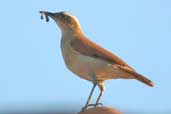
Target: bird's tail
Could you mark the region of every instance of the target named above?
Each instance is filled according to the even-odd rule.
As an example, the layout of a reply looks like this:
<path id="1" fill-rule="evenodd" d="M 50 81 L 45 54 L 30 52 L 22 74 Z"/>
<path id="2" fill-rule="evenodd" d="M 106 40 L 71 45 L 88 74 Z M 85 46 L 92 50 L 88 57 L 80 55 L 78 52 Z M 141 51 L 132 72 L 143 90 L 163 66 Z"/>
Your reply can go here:
<path id="1" fill-rule="evenodd" d="M 138 80 L 150 86 L 151 87 L 155 86 L 154 85 L 154 83 L 152 81 L 145 77 L 137 73 L 136 78 Z"/>
<path id="2" fill-rule="evenodd" d="M 154 85 L 154 83 L 150 80 L 142 75 L 135 72 L 129 72 L 135 76 L 134 78 L 139 81 L 140 81 L 145 84 L 151 87 L 155 86 Z"/>
<path id="3" fill-rule="evenodd" d="M 150 80 L 142 75 L 133 70 L 128 69 L 130 68 L 124 67 L 120 67 L 120 68 L 133 76 L 133 78 L 151 87 L 155 86 L 154 85 L 154 83 Z"/>

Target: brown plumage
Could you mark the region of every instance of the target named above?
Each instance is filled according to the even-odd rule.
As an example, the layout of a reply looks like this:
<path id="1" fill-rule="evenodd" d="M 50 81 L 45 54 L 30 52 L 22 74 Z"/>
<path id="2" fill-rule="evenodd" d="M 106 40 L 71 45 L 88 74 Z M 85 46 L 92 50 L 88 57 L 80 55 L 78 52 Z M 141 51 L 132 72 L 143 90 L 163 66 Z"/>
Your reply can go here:
<path id="1" fill-rule="evenodd" d="M 126 63 L 118 57 L 105 49 L 102 47 L 91 41 L 83 36 L 84 37 L 81 37 L 77 39 L 73 39 L 71 42 L 71 46 L 77 51 L 81 54 L 86 55 L 84 56 L 89 56 L 100 59 L 104 60 L 112 64 L 116 64 L 127 67 L 132 70 L 135 70 L 132 68 Z"/>
<path id="2" fill-rule="evenodd" d="M 150 86 L 154 86 L 153 85 L 152 81 L 151 81 L 145 77 L 137 73 L 136 72 L 136 71 L 125 62 L 115 55 L 108 51 L 102 47 L 93 42 L 86 38 L 80 37 L 82 38 L 73 39 L 71 42 L 71 46 L 77 51 L 81 54 L 86 56 L 90 56 L 98 59 L 101 59 L 108 62 L 112 64 L 117 64 L 119 67 L 120 68 L 125 71 L 135 76 L 135 80 L 136 79 Z"/>
<path id="3" fill-rule="evenodd" d="M 128 79 L 134 79 L 139 80 L 139 81 L 152 87 L 153 85 L 152 81 L 138 73 L 131 67 L 125 62 L 115 55 L 108 51 L 107 50 L 86 38 L 82 31 L 79 23 L 76 17 L 70 14 L 65 12 L 53 13 L 42 11 L 41 12 L 41 19 L 44 14 L 47 22 L 49 20 L 48 17 L 49 16 L 55 21 L 60 28 L 61 32 L 62 32 L 61 49 L 64 60 L 66 65 L 68 69 L 81 78 L 91 81 L 94 85 L 84 108 L 85 110 L 89 105 L 90 107 L 89 102 L 91 98 L 93 92 L 97 84 L 100 90 L 100 93 L 98 98 L 94 106 L 97 106 L 102 95 L 105 87 L 104 85 L 104 81 L 110 79 L 115 79 L 119 78 Z"/>

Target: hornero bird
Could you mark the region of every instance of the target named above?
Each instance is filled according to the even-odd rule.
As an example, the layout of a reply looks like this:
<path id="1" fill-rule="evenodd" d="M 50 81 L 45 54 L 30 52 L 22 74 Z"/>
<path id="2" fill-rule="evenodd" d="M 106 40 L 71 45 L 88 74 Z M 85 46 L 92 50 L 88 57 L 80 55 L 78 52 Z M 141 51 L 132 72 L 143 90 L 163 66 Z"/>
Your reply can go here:
<path id="1" fill-rule="evenodd" d="M 85 109 L 89 106 L 97 106 L 102 103 L 99 103 L 101 96 L 102 96 L 105 89 L 104 82 L 105 80 L 114 79 L 135 79 L 147 85 L 152 87 L 154 85 L 152 81 L 142 75 L 138 73 L 131 67 L 125 62 L 118 57 L 102 47 L 95 43 L 91 41 L 86 37 L 81 29 L 81 27 L 77 18 L 71 14 L 67 12 L 61 12 L 53 13 L 44 11 L 40 11 L 42 20 L 44 15 L 46 19 L 46 21 L 50 21 L 48 17 L 51 17 L 56 23 L 59 27 L 62 33 L 61 45 L 61 49 L 64 60 L 66 65 L 69 70 L 81 78 L 92 82 L 93 83 L 93 87 L 88 98 L 86 103 L 83 109 Z M 89 104 L 91 98 L 94 90 L 97 85 L 100 89 L 100 93 L 95 103 L 96 104 Z"/>

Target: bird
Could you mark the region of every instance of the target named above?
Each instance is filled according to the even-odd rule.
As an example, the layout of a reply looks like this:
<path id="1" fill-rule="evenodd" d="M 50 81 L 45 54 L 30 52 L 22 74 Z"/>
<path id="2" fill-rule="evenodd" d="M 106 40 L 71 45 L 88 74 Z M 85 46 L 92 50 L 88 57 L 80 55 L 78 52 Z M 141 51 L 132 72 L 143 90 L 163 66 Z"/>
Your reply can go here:
<path id="1" fill-rule="evenodd" d="M 49 21 L 49 17 L 53 19 L 60 29 L 62 34 L 61 43 L 60 45 L 64 62 L 68 69 L 76 75 L 83 79 L 87 80 L 93 83 L 93 86 L 91 90 L 85 105 L 82 109 L 86 109 L 90 106 L 96 106 L 101 105 L 100 100 L 104 92 L 105 88 L 104 82 L 107 80 L 114 79 L 135 79 L 153 88 L 154 84 L 151 80 L 140 74 L 133 68 L 117 56 L 111 52 L 87 38 L 85 34 L 83 33 L 79 20 L 74 15 L 70 13 L 65 11 L 61 11 L 56 13 L 52 13 L 47 11 L 40 11 L 42 20 L 44 16 L 45 17 L 47 22 Z M 97 85 L 98 86 L 100 91 L 96 101 L 95 104 L 90 104 L 90 100 Z"/>

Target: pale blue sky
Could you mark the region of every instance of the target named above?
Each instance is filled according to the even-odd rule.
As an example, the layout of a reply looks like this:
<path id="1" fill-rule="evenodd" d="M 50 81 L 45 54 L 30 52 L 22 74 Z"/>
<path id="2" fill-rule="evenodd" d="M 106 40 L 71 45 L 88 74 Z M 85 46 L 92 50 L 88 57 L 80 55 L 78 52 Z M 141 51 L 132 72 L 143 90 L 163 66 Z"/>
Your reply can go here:
<path id="1" fill-rule="evenodd" d="M 170 90 L 171 84 L 171 75 L 170 71 L 171 61 L 170 62 L 171 54 L 171 0 L 110 0 L 106 1 L 92 0 L 81 1 L 55 0 L 41 1 L 43 0 L 30 0 L 26 1 L 22 0 L 5 0 L 0 2 L 0 12 L 1 16 L 0 23 L 0 97 L 0 110 L 9 109 L 19 109 L 34 108 L 35 110 L 44 107 L 62 109 L 67 103 L 67 106 L 79 111 L 86 101 L 89 93 L 92 87 L 91 83 L 79 78 L 66 69 L 60 51 L 60 40 L 61 34 L 59 29 L 52 20 L 48 23 L 39 19 L 41 14 L 37 13 L 41 10 L 45 10 L 53 12 L 62 11 L 68 11 L 75 15 L 80 21 L 83 30 L 87 37 L 111 51 L 123 59 L 140 73 L 150 78 L 157 85 L 153 88 L 150 88 L 139 82 L 134 80 L 112 80 L 106 82 L 106 90 L 101 102 L 105 105 L 114 107 L 123 111 L 127 110 L 134 111 L 154 112 L 155 111 L 163 113 L 170 112 L 171 110 L 171 102 L 170 98 L 171 94 Z M 98 88 L 95 93 L 96 97 L 98 94 Z M 91 101 L 95 101 L 95 96 Z"/>

